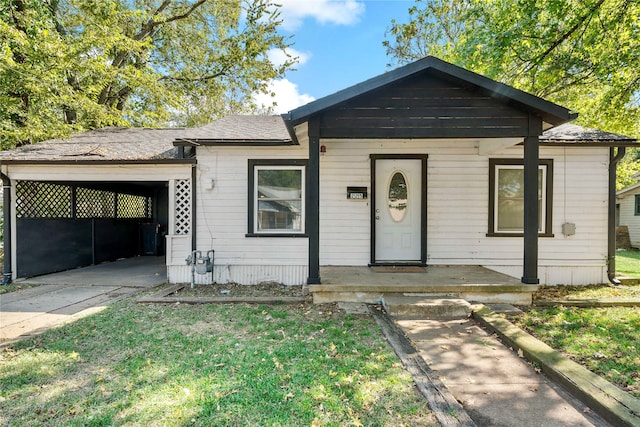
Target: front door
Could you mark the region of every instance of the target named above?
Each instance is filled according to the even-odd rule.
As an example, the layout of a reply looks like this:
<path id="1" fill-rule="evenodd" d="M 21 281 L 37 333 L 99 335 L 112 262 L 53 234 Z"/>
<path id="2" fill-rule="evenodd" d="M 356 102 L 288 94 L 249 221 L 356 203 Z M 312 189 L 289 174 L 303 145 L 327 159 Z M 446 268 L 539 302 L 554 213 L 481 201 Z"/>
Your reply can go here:
<path id="1" fill-rule="evenodd" d="M 425 263 L 423 247 L 424 239 L 423 233 L 424 227 L 424 172 L 426 158 L 374 158 L 375 180 L 374 185 L 374 207 L 373 216 L 374 226 L 373 263 Z"/>

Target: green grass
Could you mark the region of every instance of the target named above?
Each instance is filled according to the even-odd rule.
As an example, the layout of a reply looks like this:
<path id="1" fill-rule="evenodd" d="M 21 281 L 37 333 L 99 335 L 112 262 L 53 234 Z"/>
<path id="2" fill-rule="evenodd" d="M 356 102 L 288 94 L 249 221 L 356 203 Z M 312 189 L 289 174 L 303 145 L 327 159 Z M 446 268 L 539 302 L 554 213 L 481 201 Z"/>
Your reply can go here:
<path id="1" fill-rule="evenodd" d="M 532 309 L 516 319 L 516 324 L 524 328 L 552 347 L 564 353 L 572 359 L 633 395 L 640 398 L 640 311 L 637 307 L 631 308 L 603 308 L 585 309 L 562 307 Z"/>
<path id="2" fill-rule="evenodd" d="M 559 306 L 551 308 L 532 308 L 516 319 L 515 323 L 552 347 L 631 394 L 640 398 L 640 309 L 636 307 L 631 308 L 619 307 L 586 309 Z M 640 286 L 612 286 L 608 284 L 585 286 L 562 286 L 544 287 L 534 295 L 536 299 L 570 300 L 575 299 L 599 299 L 616 300 L 640 299 Z M 619 273 L 634 277 L 640 277 L 640 251 L 618 251 L 616 255 L 616 266 Z"/>
<path id="3" fill-rule="evenodd" d="M 608 284 L 601 284 L 599 285 L 575 286 L 562 285 L 558 286 L 542 286 L 539 291 L 534 293 L 534 298 L 542 300 L 583 300 L 596 299 L 617 300 L 640 299 L 640 286 L 636 285 L 615 286 Z"/>
<path id="4" fill-rule="evenodd" d="M 331 305 L 264 306 L 226 305 L 141 305 L 125 300 L 97 314 L 0 351 L 0 424 L 11 426 L 39 425 L 88 426 L 136 425 L 143 426 L 178 426 L 405 425 L 434 425 L 436 421 L 423 398 L 416 390 L 411 377 L 401 366 L 371 316 L 348 316 Z"/>
<path id="5" fill-rule="evenodd" d="M 40 286 L 36 284 L 18 284 L 12 283 L 10 284 L 4 285 L 0 285 L 0 295 L 6 293 L 12 292 L 33 287 L 36 286 Z"/>
<path id="6" fill-rule="evenodd" d="M 616 253 L 616 274 L 623 275 L 640 278 L 640 251 L 636 250 L 617 250 Z"/>

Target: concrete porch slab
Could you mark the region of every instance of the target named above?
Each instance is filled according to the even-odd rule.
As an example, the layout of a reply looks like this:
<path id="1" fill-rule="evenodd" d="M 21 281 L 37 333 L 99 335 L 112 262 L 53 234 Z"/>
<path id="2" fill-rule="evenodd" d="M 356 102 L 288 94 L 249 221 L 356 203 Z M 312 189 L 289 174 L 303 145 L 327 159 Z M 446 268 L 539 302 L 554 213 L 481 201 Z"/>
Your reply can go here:
<path id="1" fill-rule="evenodd" d="M 165 261 L 165 257 L 140 256 L 100 264 L 71 270 L 23 279 L 17 279 L 14 283 L 37 284 L 76 285 L 115 286 L 152 287 L 166 283 L 167 277 Z"/>
<path id="2" fill-rule="evenodd" d="M 313 294 L 314 303 L 345 302 L 381 303 L 383 296 L 391 294 L 401 295 L 454 297 L 461 298 L 471 302 L 494 303 L 505 303 L 530 306 L 533 292 L 538 289 L 538 285 L 525 285 L 515 278 L 478 266 L 429 266 L 422 272 L 377 272 L 366 266 L 349 267 L 337 266 L 320 267 L 321 285 L 309 285 L 309 292 Z"/>

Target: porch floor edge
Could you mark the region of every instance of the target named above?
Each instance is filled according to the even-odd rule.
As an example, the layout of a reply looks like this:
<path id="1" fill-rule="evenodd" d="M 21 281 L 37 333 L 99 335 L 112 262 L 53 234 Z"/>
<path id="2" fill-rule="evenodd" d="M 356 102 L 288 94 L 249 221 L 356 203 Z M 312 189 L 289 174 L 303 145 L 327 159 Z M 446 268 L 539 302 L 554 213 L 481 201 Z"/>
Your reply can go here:
<path id="1" fill-rule="evenodd" d="M 348 302 L 380 303 L 385 295 L 453 296 L 465 299 L 470 302 L 495 303 L 506 303 L 520 305 L 530 305 L 532 301 L 532 293 L 539 289 L 540 285 L 523 284 L 517 279 L 480 266 L 429 266 L 421 273 L 411 272 L 407 273 L 397 272 L 376 272 L 367 267 L 321 267 L 322 283 L 308 286 L 315 303 Z"/>

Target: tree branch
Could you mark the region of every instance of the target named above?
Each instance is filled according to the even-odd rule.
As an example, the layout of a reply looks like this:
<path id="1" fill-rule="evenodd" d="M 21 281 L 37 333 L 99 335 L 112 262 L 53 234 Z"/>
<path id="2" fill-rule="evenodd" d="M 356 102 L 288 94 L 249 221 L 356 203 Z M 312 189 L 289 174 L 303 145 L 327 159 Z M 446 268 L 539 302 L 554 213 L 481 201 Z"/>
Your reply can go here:
<path id="1" fill-rule="evenodd" d="M 151 35 L 156 28 L 161 25 L 178 20 L 187 18 L 189 16 L 198 8 L 208 0 L 199 0 L 195 3 L 185 12 L 179 15 L 175 15 L 163 20 L 157 21 L 152 18 L 162 13 L 170 4 L 172 0 L 164 0 L 162 4 L 158 7 L 149 20 L 143 24 L 139 32 L 131 38 L 135 41 L 141 41 L 146 37 Z M 111 64 L 112 67 L 118 68 L 122 66 L 130 54 L 128 51 L 120 51 L 115 56 Z"/>
<path id="2" fill-rule="evenodd" d="M 199 0 L 195 3 L 185 12 L 181 14 L 172 16 L 166 19 L 157 21 L 152 18 L 162 13 L 168 6 L 171 0 L 165 0 L 163 2 L 152 16 L 143 26 L 140 31 L 132 38 L 137 41 L 138 41 L 151 34 L 155 27 L 169 23 L 178 20 L 184 19 L 190 16 L 193 12 L 208 0 Z"/>
<path id="3" fill-rule="evenodd" d="M 580 18 L 578 20 L 571 28 L 549 46 L 536 60 L 532 61 L 531 65 L 527 68 L 525 72 L 530 71 L 533 67 L 541 62 L 556 48 L 566 40 L 588 19 L 589 19 L 592 14 L 601 7 L 605 0 L 600 0 L 592 6 L 587 13 Z"/>
<path id="4" fill-rule="evenodd" d="M 188 82 L 197 82 L 211 80 L 223 76 L 227 74 L 226 70 L 212 74 L 200 77 L 195 77 L 191 78 L 185 77 L 167 76 L 163 76 L 158 80 L 168 80 Z"/>
<path id="5" fill-rule="evenodd" d="M 184 13 L 180 15 L 176 15 L 167 19 L 158 23 L 163 24 L 164 24 L 178 20 L 187 18 L 190 15 L 199 7 L 207 1 L 208 0 L 199 0 L 199 1 L 195 3 Z"/>

